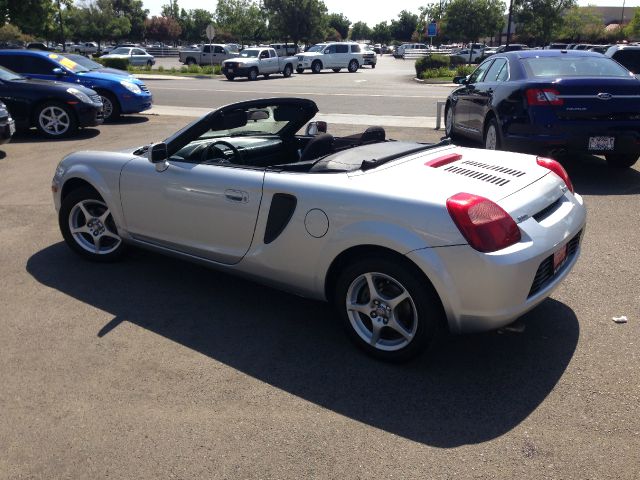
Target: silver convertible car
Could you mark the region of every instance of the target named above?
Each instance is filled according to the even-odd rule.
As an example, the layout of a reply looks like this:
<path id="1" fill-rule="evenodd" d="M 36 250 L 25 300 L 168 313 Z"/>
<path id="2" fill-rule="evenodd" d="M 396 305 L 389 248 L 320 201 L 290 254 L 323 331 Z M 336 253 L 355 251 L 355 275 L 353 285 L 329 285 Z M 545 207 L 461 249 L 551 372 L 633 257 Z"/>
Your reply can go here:
<path id="1" fill-rule="evenodd" d="M 79 152 L 68 156 L 57 166 L 52 187 L 62 235 L 71 249 L 90 260 L 109 261 L 120 257 L 127 246 L 135 245 L 196 261 L 304 296 L 332 302 L 354 341 L 370 353 L 387 360 L 406 359 L 427 348 L 444 329 L 457 333 L 494 329 L 509 323 L 544 300 L 567 275 L 579 256 L 587 214 L 564 169 L 554 160 L 521 154 L 465 148 L 444 142 L 433 144 L 389 140 L 380 126 L 349 137 L 332 137 L 322 122 L 310 122 L 304 134 L 299 133 L 318 111 L 314 102 L 294 97 L 239 102 L 213 111 L 161 142 L 117 152 Z"/>

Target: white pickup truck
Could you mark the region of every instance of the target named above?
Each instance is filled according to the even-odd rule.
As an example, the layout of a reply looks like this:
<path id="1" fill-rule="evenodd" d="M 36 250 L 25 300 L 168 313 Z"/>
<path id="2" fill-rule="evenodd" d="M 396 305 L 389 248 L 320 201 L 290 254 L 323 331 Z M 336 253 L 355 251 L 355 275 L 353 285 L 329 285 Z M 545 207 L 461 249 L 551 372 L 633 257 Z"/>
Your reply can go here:
<path id="1" fill-rule="evenodd" d="M 189 65 L 201 65 L 220 64 L 225 60 L 238 55 L 238 49 L 231 45 L 213 44 L 204 44 L 197 50 L 183 50 L 179 51 L 179 61 L 184 64 Z"/>
<path id="2" fill-rule="evenodd" d="M 273 48 L 268 48 L 256 47 L 243 49 L 237 57 L 226 60 L 222 63 L 222 72 L 228 80 L 232 81 L 236 77 L 248 77 L 249 80 L 256 80 L 260 74 L 267 78 L 271 74 L 276 74 L 280 73 L 285 77 L 289 77 L 298 66 L 298 60 L 296 56 L 286 57 L 279 57 Z"/>

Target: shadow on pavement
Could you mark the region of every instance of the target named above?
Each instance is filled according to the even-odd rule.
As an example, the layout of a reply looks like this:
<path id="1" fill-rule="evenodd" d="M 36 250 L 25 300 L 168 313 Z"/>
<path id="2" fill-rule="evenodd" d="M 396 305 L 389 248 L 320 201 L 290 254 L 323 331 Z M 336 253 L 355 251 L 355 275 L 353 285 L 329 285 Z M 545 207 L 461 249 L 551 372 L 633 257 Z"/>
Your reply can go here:
<path id="1" fill-rule="evenodd" d="M 101 131 L 97 128 L 81 128 L 74 134 L 67 137 L 59 138 L 47 138 L 41 135 L 38 131 L 34 129 L 18 131 L 14 135 L 11 140 L 11 143 L 19 144 L 22 143 L 32 143 L 73 141 L 90 139 L 99 135 Z"/>
<path id="2" fill-rule="evenodd" d="M 73 255 L 62 242 L 35 253 L 27 263 L 27 271 L 39 282 L 94 307 L 111 313 L 115 318 L 95 332 L 100 337 L 107 335 L 122 322 L 131 322 L 278 388 L 352 419 L 421 443 L 444 448 L 487 441 L 499 437 L 515 427 L 536 409 L 556 385 L 572 357 L 579 337 L 579 325 L 573 310 L 559 302 L 549 299 L 523 318 L 527 330 L 521 333 L 507 332 L 448 338 L 431 354 L 404 365 L 389 365 L 369 358 L 351 345 L 328 305 L 307 300 L 192 264 L 134 249 L 123 262 L 112 264 L 91 264 Z"/>
<path id="3" fill-rule="evenodd" d="M 116 119 L 103 124 L 107 126 L 110 125 L 118 125 L 137 124 L 144 123 L 149 121 L 149 117 L 144 115 L 122 115 Z"/>

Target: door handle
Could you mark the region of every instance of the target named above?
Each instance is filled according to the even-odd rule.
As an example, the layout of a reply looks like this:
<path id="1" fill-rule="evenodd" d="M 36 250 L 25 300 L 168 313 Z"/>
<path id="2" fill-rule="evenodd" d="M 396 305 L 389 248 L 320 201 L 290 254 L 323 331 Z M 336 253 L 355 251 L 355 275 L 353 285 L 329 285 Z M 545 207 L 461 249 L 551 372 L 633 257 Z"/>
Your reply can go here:
<path id="1" fill-rule="evenodd" d="M 248 202 L 248 193 L 244 191 L 230 189 L 226 189 L 228 190 L 225 190 L 225 197 L 230 200 L 235 202 L 246 203 Z"/>

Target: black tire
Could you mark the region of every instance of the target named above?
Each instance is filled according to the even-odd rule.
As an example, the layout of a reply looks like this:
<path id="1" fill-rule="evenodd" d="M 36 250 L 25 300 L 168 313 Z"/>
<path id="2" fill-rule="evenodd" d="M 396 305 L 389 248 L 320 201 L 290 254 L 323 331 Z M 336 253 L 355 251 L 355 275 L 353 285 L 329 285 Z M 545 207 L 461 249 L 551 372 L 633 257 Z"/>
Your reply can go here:
<path id="1" fill-rule="evenodd" d="M 375 63 L 371 65 L 371 68 L 374 69 L 376 68 L 376 64 Z"/>
<path id="2" fill-rule="evenodd" d="M 340 72 L 341 68 L 333 68 L 333 70 L 332 68 L 333 72 L 337 73 Z"/>
<path id="3" fill-rule="evenodd" d="M 638 159 L 638 154 L 606 154 L 605 157 L 608 166 L 615 168 L 630 168 L 636 163 Z"/>
<path id="4" fill-rule="evenodd" d="M 250 68 L 248 75 L 248 79 L 251 81 L 256 81 L 258 77 L 258 72 L 257 68 L 252 68 L 251 70 Z"/>
<path id="5" fill-rule="evenodd" d="M 400 361 L 407 360 L 427 350 L 435 341 L 445 318 L 441 303 L 434 289 L 415 266 L 407 261 L 381 256 L 383 257 L 366 257 L 356 261 L 343 270 L 337 279 L 333 301 L 352 340 L 369 354 L 386 361 Z M 387 303 L 391 304 L 391 299 L 399 297 L 404 292 L 410 296 L 391 308 Z M 378 294 L 371 295 L 366 277 L 369 273 Z M 346 306 L 356 304 L 362 306 L 366 313 L 356 311 Z M 377 329 L 379 333 L 376 340 L 373 332 Z"/>
<path id="6" fill-rule="evenodd" d="M 455 121 L 453 108 L 449 102 L 445 107 L 445 122 L 444 120 L 445 128 L 445 135 L 451 139 L 455 139 L 459 136 L 455 133 L 454 126 L 454 121 Z M 450 116 L 450 122 L 449 119 L 449 114 Z"/>
<path id="7" fill-rule="evenodd" d="M 187 58 L 185 63 L 186 63 L 187 67 L 188 66 L 196 65 L 196 62 L 194 58 L 188 57 L 190 58 Z"/>
<path id="8" fill-rule="evenodd" d="M 349 62 L 348 67 L 348 71 L 351 73 L 356 73 L 359 68 L 359 64 L 357 60 L 353 59 Z"/>
<path id="9" fill-rule="evenodd" d="M 304 68 L 296 68 L 296 72 L 299 74 L 302 74 L 304 72 Z"/>
<path id="10" fill-rule="evenodd" d="M 317 74 L 318 74 L 321 72 L 322 68 L 323 67 L 321 62 L 318 60 L 316 60 L 312 63 L 311 68 L 312 73 Z"/>
<path id="11" fill-rule="evenodd" d="M 149 59 L 146 63 L 146 64 L 150 69 L 153 65 L 153 62 L 150 60 Z"/>
<path id="12" fill-rule="evenodd" d="M 284 78 L 287 78 L 291 76 L 292 74 L 292 69 L 291 65 L 287 64 L 284 68 L 282 73 Z"/>
<path id="13" fill-rule="evenodd" d="M 103 91 L 99 91 L 103 104 L 104 121 L 109 122 L 117 120 L 121 114 L 121 108 L 118 100 L 112 93 Z"/>
<path id="14" fill-rule="evenodd" d="M 78 128 L 78 123 L 74 111 L 65 104 L 56 102 L 47 102 L 38 106 L 34 113 L 34 123 L 39 132 L 44 136 L 50 139 L 65 138 L 75 133 Z"/>
<path id="15" fill-rule="evenodd" d="M 263 74 L 263 77 L 266 79 L 268 79 L 270 75 L 271 74 Z"/>
<path id="16" fill-rule="evenodd" d="M 235 76 L 231 74 L 225 74 L 225 78 L 226 76 L 227 80 L 232 81 L 234 80 Z"/>
<path id="17" fill-rule="evenodd" d="M 496 150 L 500 150 L 502 141 L 501 143 L 500 133 L 499 129 L 498 124 L 495 118 L 491 117 L 485 124 L 484 128 L 483 143 L 485 149 Z"/>
<path id="18" fill-rule="evenodd" d="M 91 224 L 108 210 L 106 203 L 94 189 L 87 187 L 83 187 L 74 190 L 66 196 L 62 203 L 59 213 L 59 226 L 64 239 L 67 244 L 74 252 L 87 259 L 99 262 L 109 262 L 117 260 L 123 253 L 125 249 L 125 244 L 119 236 L 112 216 L 110 212 L 105 219 Z M 75 225 L 79 222 L 84 224 L 88 231 L 71 233 L 71 224 Z M 100 238 L 98 252 L 91 252 L 91 245 L 96 245 L 94 238 Z M 85 209 L 92 217 L 88 219 L 79 205 L 82 203 Z M 105 231 L 111 234 L 115 234 L 116 238 L 104 235 Z"/>

